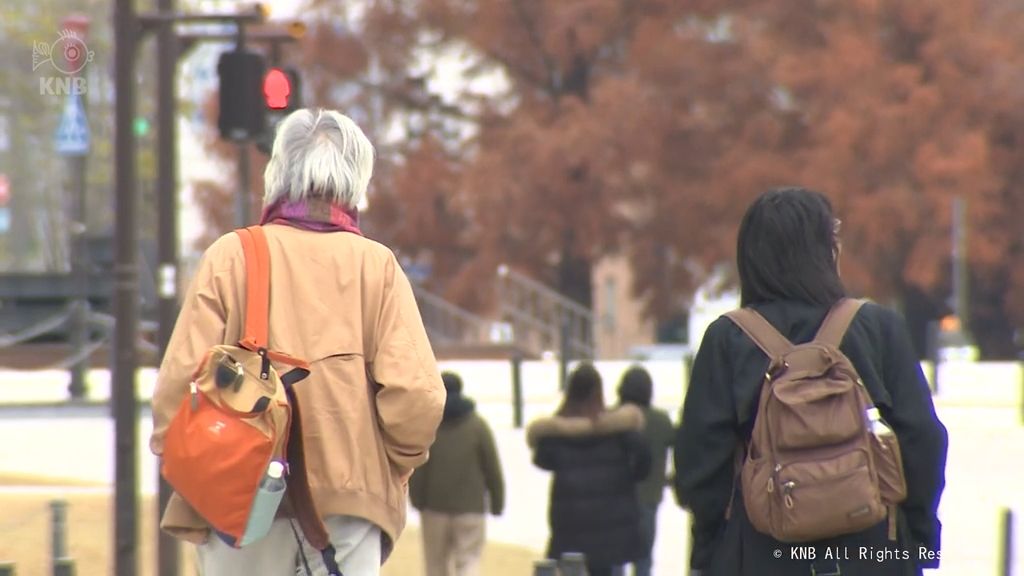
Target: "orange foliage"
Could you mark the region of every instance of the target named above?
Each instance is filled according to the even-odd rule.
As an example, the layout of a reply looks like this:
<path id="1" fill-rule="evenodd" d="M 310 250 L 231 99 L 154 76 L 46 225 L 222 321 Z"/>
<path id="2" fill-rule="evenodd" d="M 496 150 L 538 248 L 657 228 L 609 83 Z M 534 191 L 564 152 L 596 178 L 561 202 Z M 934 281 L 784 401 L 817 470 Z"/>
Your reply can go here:
<path id="1" fill-rule="evenodd" d="M 951 203 L 957 195 L 968 202 L 972 327 L 988 351 L 1001 352 L 1014 327 L 1024 322 L 1024 242 L 1017 223 L 1024 214 L 1024 61 L 1024 13 L 1000 0 L 717 1 L 629 0 L 370 0 L 361 19 L 346 30 L 327 20 L 304 46 L 301 60 L 317 105 L 337 107 L 354 116 L 379 143 L 380 161 L 367 220 L 374 232 L 411 259 L 432 264 L 435 287 L 468 305 L 485 305 L 481 288 L 489 285 L 499 261 L 524 269 L 583 301 L 589 301 L 589 265 L 612 251 L 627 253 L 636 273 L 636 291 L 655 317 L 678 310 L 712 265 L 732 259 L 737 223 L 753 196 L 774 185 L 801 184 L 828 193 L 844 223 L 844 278 L 855 292 L 891 302 L 919 292 L 941 303 L 950 293 Z M 471 61 L 470 78 L 497 68 L 508 78 L 509 90 L 486 100 L 465 92 L 453 101 L 433 92 L 420 58 L 424 52 L 453 47 Z M 325 17 L 343 10 L 329 0 L 312 0 Z M 405 127 L 406 138 L 385 138 L 395 125 Z"/>

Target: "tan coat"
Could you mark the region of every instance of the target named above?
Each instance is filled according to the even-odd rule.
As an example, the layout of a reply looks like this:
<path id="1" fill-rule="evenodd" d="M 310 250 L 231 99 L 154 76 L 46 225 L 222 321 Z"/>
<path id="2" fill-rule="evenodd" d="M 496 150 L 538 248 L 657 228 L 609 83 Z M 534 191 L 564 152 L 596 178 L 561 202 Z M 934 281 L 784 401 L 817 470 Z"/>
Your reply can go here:
<path id="1" fill-rule="evenodd" d="M 264 226 L 271 258 L 270 348 L 309 361 L 312 375 L 295 386 L 302 414 L 305 449 L 312 493 L 321 515 L 349 515 L 366 518 L 379 526 L 392 543 L 405 527 L 407 480 L 412 470 L 425 462 L 441 418 L 446 393 L 408 280 L 388 247 L 348 232 L 313 232 L 282 225 Z M 154 431 L 150 443 L 153 454 L 160 455 L 167 426 L 186 394 L 191 375 L 209 347 L 216 344 L 235 344 L 241 337 L 245 304 L 245 262 L 240 240 L 231 232 L 208 247 L 185 299 L 157 379 L 153 400 Z M 209 530 L 182 499 L 173 498 L 164 518 L 196 525 L 197 531 L 183 535 L 194 542 L 203 542 Z"/>

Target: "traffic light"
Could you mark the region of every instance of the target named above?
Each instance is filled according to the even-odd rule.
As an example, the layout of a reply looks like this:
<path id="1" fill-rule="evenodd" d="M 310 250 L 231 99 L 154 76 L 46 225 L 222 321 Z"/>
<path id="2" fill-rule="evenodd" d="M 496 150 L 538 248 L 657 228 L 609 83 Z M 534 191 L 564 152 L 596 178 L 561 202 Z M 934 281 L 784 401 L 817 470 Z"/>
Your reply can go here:
<path id="1" fill-rule="evenodd" d="M 275 136 L 277 124 L 289 113 L 301 107 L 301 98 L 299 76 L 295 69 L 287 68 L 271 67 L 264 76 L 262 88 L 263 104 L 265 110 L 266 126 L 264 132 L 257 140 L 257 148 L 266 154 L 270 154 Z"/>
<path id="2" fill-rule="evenodd" d="M 263 88 L 266 104 L 269 109 L 276 110 L 282 110 L 288 108 L 289 98 L 292 92 L 290 78 L 279 68 L 271 68 L 264 77 Z"/>
<path id="3" fill-rule="evenodd" d="M 272 67 L 266 72 L 263 82 L 263 91 L 265 107 L 270 111 L 290 112 L 298 108 L 299 96 L 299 90 L 298 73 L 293 69 L 284 69 L 277 67 Z"/>
<path id="4" fill-rule="evenodd" d="M 230 140 L 243 141 L 258 138 L 264 133 L 266 125 L 262 92 L 266 66 L 264 57 L 258 53 L 242 50 L 233 50 L 222 54 L 218 62 L 219 90 L 219 110 L 218 127 L 222 138 Z"/>

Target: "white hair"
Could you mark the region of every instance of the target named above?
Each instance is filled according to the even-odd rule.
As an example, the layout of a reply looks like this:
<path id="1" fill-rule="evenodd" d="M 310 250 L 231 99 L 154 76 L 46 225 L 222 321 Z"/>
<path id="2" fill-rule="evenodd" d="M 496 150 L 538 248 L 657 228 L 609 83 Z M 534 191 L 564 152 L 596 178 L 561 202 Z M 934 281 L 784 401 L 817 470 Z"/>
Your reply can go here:
<path id="1" fill-rule="evenodd" d="M 313 196 L 325 198 L 350 208 L 357 208 L 364 199 L 372 174 L 374 161 L 374 148 L 364 133 L 350 118 L 336 111 L 300 109 L 288 115 L 278 126 L 271 157 L 264 173 L 265 186 L 264 205 L 268 206 L 284 197 L 293 202 Z"/>

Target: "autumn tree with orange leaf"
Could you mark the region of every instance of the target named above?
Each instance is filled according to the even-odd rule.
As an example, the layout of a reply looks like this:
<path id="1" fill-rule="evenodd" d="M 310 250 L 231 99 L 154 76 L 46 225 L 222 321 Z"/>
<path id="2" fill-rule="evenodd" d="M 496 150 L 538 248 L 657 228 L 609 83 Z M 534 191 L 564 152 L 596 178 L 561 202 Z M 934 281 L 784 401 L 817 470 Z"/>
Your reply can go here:
<path id="1" fill-rule="evenodd" d="M 314 0 L 311 12 L 324 17 L 304 44 L 300 64 L 314 104 L 338 108 L 351 115 L 373 135 L 380 154 L 366 225 L 410 260 L 430 264 L 432 288 L 469 307 L 484 308 L 497 264 L 509 263 L 587 305 L 591 300 L 591 266 L 610 253 L 627 255 L 636 275 L 634 290 L 654 318 L 684 308 L 688 295 L 716 264 L 732 261 L 736 226 L 749 200 L 773 185 L 800 184 L 827 192 L 843 221 L 843 275 L 853 292 L 904 307 L 916 324 L 944 312 L 950 291 L 950 210 L 955 195 L 968 202 L 971 329 L 987 353 L 1009 354 L 1014 327 L 1024 324 L 1024 250 L 1018 223 L 1023 215 L 1024 85 L 1021 63 L 1024 13 L 1005 0 L 728 1 L 622 0 L 369 0 L 358 10 Z M 455 93 L 431 80 L 435 67 L 459 53 L 466 79 Z M 487 76 L 501 79 L 485 91 L 476 84 Z"/>

